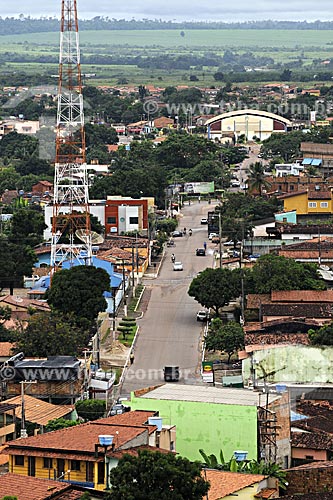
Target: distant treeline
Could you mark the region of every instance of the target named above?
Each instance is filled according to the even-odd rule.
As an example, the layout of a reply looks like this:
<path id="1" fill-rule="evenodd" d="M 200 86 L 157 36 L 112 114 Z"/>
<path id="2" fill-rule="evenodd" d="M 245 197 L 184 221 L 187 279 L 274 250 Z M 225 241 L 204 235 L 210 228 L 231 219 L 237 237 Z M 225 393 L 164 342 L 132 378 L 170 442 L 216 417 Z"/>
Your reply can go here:
<path id="1" fill-rule="evenodd" d="M 165 21 L 158 19 L 154 19 L 130 20 L 109 18 L 108 17 L 97 16 L 92 19 L 80 21 L 80 30 L 142 30 L 181 29 L 179 30 L 192 29 L 269 29 L 292 30 L 333 30 L 333 21 L 296 22 L 290 21 L 275 21 L 271 20 L 261 21 L 235 22 L 231 23 L 219 22 L 192 22 L 194 21 L 182 22 Z M 0 18 L 0 35 L 6 35 L 32 33 L 47 32 L 54 32 L 59 30 L 59 19 L 52 17 L 33 18 L 21 16 L 18 18 Z"/>

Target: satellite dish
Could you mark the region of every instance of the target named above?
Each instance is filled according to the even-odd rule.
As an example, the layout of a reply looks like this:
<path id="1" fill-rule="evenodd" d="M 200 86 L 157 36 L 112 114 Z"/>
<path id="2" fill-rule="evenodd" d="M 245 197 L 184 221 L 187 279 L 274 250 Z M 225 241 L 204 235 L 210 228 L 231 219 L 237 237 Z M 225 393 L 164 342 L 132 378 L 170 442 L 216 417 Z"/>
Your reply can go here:
<path id="1" fill-rule="evenodd" d="M 88 234 L 90 235 L 92 244 L 94 245 L 98 245 L 104 242 L 104 237 L 96 232 L 94 231 L 89 231 Z M 82 242 L 87 243 L 87 231 L 83 229 L 79 229 L 75 233 L 78 239 L 80 239 Z"/>

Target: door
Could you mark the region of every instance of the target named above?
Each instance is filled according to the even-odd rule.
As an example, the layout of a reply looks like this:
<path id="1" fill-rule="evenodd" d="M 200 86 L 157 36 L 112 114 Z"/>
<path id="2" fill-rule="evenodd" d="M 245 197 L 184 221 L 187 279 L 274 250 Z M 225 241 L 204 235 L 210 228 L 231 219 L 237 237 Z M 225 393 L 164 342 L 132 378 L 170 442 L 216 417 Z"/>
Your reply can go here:
<path id="1" fill-rule="evenodd" d="M 34 477 L 35 477 L 36 470 L 35 461 L 35 457 L 30 457 L 29 455 L 28 460 L 28 475 Z"/>
<path id="2" fill-rule="evenodd" d="M 65 470 L 65 463 L 64 459 L 57 459 L 57 479 L 63 479 L 64 474 Z"/>
<path id="3" fill-rule="evenodd" d="M 88 462 L 87 460 L 86 465 L 86 482 L 93 483 L 94 481 L 94 462 Z"/>

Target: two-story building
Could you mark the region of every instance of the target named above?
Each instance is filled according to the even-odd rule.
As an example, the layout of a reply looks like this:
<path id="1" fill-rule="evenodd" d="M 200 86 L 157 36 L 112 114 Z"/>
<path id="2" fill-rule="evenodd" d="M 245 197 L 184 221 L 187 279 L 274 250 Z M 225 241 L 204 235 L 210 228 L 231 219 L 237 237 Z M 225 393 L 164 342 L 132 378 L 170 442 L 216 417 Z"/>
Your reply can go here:
<path id="1" fill-rule="evenodd" d="M 3 453 L 9 456 L 9 472 L 44 479 L 58 479 L 74 484 L 99 490 L 103 490 L 109 488 L 109 472 L 118 462 L 124 453 L 136 454 L 139 449 L 170 452 L 175 451 L 175 436 L 176 431 L 174 426 L 164 426 L 156 411 L 137 411 L 98 420 L 87 423 L 35 436 L 9 442 L 7 447 Z"/>
<path id="2" fill-rule="evenodd" d="M 283 201 L 283 211 L 287 212 L 295 210 L 297 215 L 297 220 L 306 219 L 319 219 L 317 218 L 326 219 L 332 217 L 333 211 L 333 204 L 332 189 L 328 189 L 322 190 L 319 185 L 318 188 L 314 190 L 306 190 L 293 193 L 289 193 L 279 196 L 278 199 Z"/>

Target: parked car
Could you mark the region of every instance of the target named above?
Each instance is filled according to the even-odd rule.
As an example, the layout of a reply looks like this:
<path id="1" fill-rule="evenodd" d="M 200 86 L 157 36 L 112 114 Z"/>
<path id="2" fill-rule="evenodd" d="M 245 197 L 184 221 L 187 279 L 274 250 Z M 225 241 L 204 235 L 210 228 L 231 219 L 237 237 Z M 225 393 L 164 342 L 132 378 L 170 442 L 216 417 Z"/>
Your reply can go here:
<path id="1" fill-rule="evenodd" d="M 208 224 L 208 219 L 206 218 L 201 218 L 201 224 L 204 225 Z"/>
<path id="2" fill-rule="evenodd" d="M 211 240 L 212 240 L 213 237 L 218 236 L 218 234 L 214 232 L 211 232 L 208 237 L 210 241 Z"/>
<path id="3" fill-rule="evenodd" d="M 182 262 L 178 261 L 179 262 L 175 262 L 173 265 L 173 270 L 176 271 L 183 271 L 183 267 Z"/>
<path id="4" fill-rule="evenodd" d="M 217 244 L 221 241 L 220 240 L 219 236 L 215 235 L 217 236 L 215 236 L 211 239 L 212 243 Z"/>
<path id="5" fill-rule="evenodd" d="M 199 248 L 197 249 L 196 250 L 196 256 L 205 256 L 206 254 L 206 252 L 204 248 Z"/>
<path id="6" fill-rule="evenodd" d="M 199 312 L 198 310 L 196 317 L 197 321 L 199 321 L 204 322 L 209 320 L 210 318 L 209 312 L 205 310 L 200 310 Z"/>
<path id="7" fill-rule="evenodd" d="M 184 234 L 180 231 L 175 231 L 172 233 L 172 237 L 182 237 L 183 235 Z"/>
<path id="8" fill-rule="evenodd" d="M 255 262 L 261 255 L 257 253 L 251 255 L 249 255 L 248 260 L 249 258 L 250 262 Z"/>
<path id="9" fill-rule="evenodd" d="M 110 415 L 111 416 L 118 415 L 130 411 L 130 407 L 127 407 L 125 406 L 121 403 L 117 403 L 111 408 Z"/>
<path id="10" fill-rule="evenodd" d="M 230 184 L 232 188 L 233 187 L 240 187 L 240 181 L 238 180 L 232 180 Z"/>

